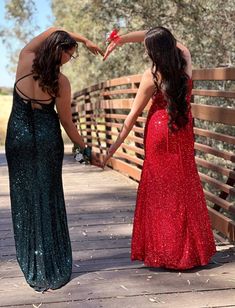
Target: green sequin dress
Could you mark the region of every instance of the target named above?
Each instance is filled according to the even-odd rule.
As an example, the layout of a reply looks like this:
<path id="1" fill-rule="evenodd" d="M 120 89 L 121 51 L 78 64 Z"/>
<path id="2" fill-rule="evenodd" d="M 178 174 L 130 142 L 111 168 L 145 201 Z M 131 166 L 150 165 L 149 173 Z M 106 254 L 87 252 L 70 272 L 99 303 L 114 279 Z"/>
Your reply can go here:
<path id="1" fill-rule="evenodd" d="M 11 207 L 17 259 L 28 284 L 36 290 L 41 291 L 48 289 L 57 289 L 69 281 L 72 269 L 72 255 L 65 206 L 62 182 L 62 165 L 64 149 L 58 116 L 54 109 L 55 99 L 47 104 L 41 100 L 23 99 L 18 90 L 22 93 L 15 84 L 13 96 L 13 105 L 8 125 L 6 141 L 6 153 L 9 171 Z M 39 109 L 32 108 L 35 102 L 42 107 Z"/>

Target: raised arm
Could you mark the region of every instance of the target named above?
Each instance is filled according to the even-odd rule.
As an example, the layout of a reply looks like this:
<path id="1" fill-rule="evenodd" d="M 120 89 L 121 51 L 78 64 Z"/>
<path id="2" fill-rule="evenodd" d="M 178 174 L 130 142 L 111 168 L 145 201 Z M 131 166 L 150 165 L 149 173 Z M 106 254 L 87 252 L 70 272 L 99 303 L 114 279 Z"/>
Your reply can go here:
<path id="1" fill-rule="evenodd" d="M 122 35 L 119 36 L 119 39 L 112 41 L 111 41 L 106 50 L 104 55 L 103 60 L 107 60 L 106 59 L 109 55 L 118 45 L 122 45 L 126 43 L 132 43 L 143 42 L 145 37 L 145 33 L 148 31 L 135 31 L 133 32 L 132 32 Z"/>
<path id="2" fill-rule="evenodd" d="M 106 50 L 103 59 L 105 61 L 110 54 L 118 45 L 122 45 L 126 43 L 134 43 L 143 42 L 145 38 L 146 30 L 141 30 L 143 31 L 136 31 L 132 32 L 122 35 L 119 36 L 118 39 L 111 41 Z M 187 63 L 187 66 L 185 71 L 191 78 L 192 74 L 192 69 L 191 56 L 189 51 L 188 48 L 178 41 L 176 46 L 182 51 L 182 52 L 185 59 Z"/>
<path id="3" fill-rule="evenodd" d="M 154 92 L 155 88 L 150 68 L 149 70 L 146 70 L 142 77 L 140 85 L 136 96 L 131 109 L 125 120 L 120 133 L 116 140 L 109 149 L 108 154 L 105 158 L 103 164 L 104 167 L 106 163 L 116 151 L 120 146 L 128 135 L 136 121 L 138 117 L 142 112 L 152 96 Z"/>
<path id="4" fill-rule="evenodd" d="M 144 31 L 136 31 L 125 34 L 126 35 L 121 35 L 120 38 L 120 43 L 122 44 L 126 43 L 139 42 L 143 42 L 145 37 L 145 35 L 147 31 L 143 30 Z"/>
<path id="5" fill-rule="evenodd" d="M 61 30 L 65 31 L 74 39 L 78 42 L 82 42 L 93 54 L 98 54 L 99 52 L 102 56 L 103 54 L 103 53 L 101 49 L 96 45 L 94 44 L 89 40 L 81 35 L 77 33 L 71 32 L 69 32 L 63 29 L 55 27 L 50 27 L 45 31 L 40 34 L 34 38 L 21 50 L 21 54 L 30 53 L 35 53 L 36 51 L 45 39 L 46 39 L 53 33 L 59 30 Z"/>
<path id="6" fill-rule="evenodd" d="M 120 45 L 126 43 L 139 42 L 143 42 L 145 38 L 145 34 L 147 33 L 147 30 L 142 30 L 140 31 L 135 31 L 122 35 L 119 36 L 118 44 Z M 181 43 L 179 42 L 177 42 L 177 47 L 181 49 L 183 51 L 187 53 L 188 52 L 189 52 L 188 48 Z"/>

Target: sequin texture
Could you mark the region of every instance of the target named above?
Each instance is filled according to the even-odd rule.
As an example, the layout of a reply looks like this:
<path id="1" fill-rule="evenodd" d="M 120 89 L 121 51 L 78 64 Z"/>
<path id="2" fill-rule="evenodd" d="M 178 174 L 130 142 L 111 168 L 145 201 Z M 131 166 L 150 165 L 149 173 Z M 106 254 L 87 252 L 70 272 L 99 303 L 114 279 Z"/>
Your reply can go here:
<path id="1" fill-rule="evenodd" d="M 177 269 L 186 269 L 202 265 L 206 265 L 216 251 L 214 240 L 203 190 L 197 170 L 194 155 L 194 140 L 191 110 L 189 113 L 189 123 L 183 128 L 176 132 L 171 132 L 168 128 L 168 117 L 166 109 L 166 103 L 161 92 L 158 92 L 153 98 L 152 106 L 149 111 L 145 131 L 145 158 L 138 190 L 133 230 L 132 243 L 131 259 L 144 261 L 147 266 L 156 267 L 161 267 Z M 190 102 L 192 87 L 192 81 L 190 78 L 189 82 L 187 100 L 189 104 Z"/>
<path id="2" fill-rule="evenodd" d="M 14 89 L 13 98 L 13 105 L 8 124 L 6 143 L 6 152 L 9 171 L 11 206 L 17 259 L 23 273 L 29 285 L 39 292 L 50 288 L 55 289 L 60 287 L 68 282 L 71 276 L 72 264 L 72 258 L 71 247 L 68 229 L 62 182 L 62 165 L 64 149 L 59 122 L 58 116 L 54 109 L 55 101 L 47 105 L 43 105 L 40 109 L 33 109 L 30 101 L 27 104 Z"/>

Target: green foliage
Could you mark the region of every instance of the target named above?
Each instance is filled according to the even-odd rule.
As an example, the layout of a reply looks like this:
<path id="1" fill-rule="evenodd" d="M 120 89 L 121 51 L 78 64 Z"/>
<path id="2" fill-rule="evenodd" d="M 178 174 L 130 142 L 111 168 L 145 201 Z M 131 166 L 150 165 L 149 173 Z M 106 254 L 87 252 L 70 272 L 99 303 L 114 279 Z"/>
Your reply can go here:
<path id="1" fill-rule="evenodd" d="M 0 28 L 0 37 L 3 42 L 7 47 L 9 51 L 10 64 L 8 67 L 10 71 L 15 71 L 19 51 L 21 46 L 26 44 L 34 35 L 35 32 L 38 28 L 34 21 L 34 17 L 36 12 L 35 1 L 33 0 L 9 0 L 5 2 L 5 19 L 8 20 L 8 26 Z"/>
<path id="2" fill-rule="evenodd" d="M 125 33 L 133 30 L 148 29 L 153 26 L 160 25 L 168 27 L 178 39 L 188 46 L 191 51 L 194 65 L 195 68 L 204 67 L 215 67 L 224 64 L 231 65 L 235 57 L 234 43 L 235 9 L 232 2 L 218 0 L 214 1 L 210 0 L 206 2 L 201 0 L 197 0 L 193 2 L 188 0 L 149 0 L 135 1 L 115 0 L 111 2 L 106 0 L 89 0 L 83 1 L 68 0 L 65 4 L 58 0 L 52 0 L 52 9 L 55 16 L 56 24 L 70 30 L 76 31 L 86 36 L 93 41 L 99 43 L 105 50 L 105 36 L 117 25 L 121 26 L 121 33 Z M 121 47 L 119 51 L 114 52 L 104 64 L 100 58 L 96 58 L 88 54 L 86 50 L 82 49 L 79 63 L 66 69 L 66 71 L 73 81 L 73 86 L 77 89 L 82 88 L 100 81 L 119 76 L 133 74 L 142 72 L 149 64 L 144 58 L 144 49 L 143 44 L 137 44 L 133 45 L 129 44 Z"/>
<path id="3" fill-rule="evenodd" d="M 107 62 L 103 62 L 101 56 L 96 57 L 89 53 L 83 46 L 79 47 L 80 51 L 80 57 L 77 63 L 66 67 L 65 71 L 70 77 L 74 89 L 80 89 L 90 85 L 110 78 L 114 78 L 123 75 L 128 75 L 138 73 L 143 71 L 143 57 L 144 49 L 142 44 L 129 45 L 122 48 L 113 56 L 109 58 Z M 118 23 L 119 13 L 117 12 L 116 16 L 109 10 L 110 2 L 102 3 L 105 1 L 77 1 L 69 0 L 66 4 L 66 8 L 64 11 L 64 4 L 59 1 L 53 1 L 52 9 L 54 13 L 56 21 L 56 25 L 64 28 L 68 30 L 77 32 L 97 43 L 104 51 L 106 47 L 105 42 L 107 33 Z"/>
<path id="4" fill-rule="evenodd" d="M 14 24 L 10 32 L 7 33 L 11 35 L 26 44 L 33 31 L 32 24 L 33 18 L 36 11 L 35 4 L 36 3 L 32 0 L 10 0 L 12 1 L 7 1 L 5 5 L 6 15 L 6 19 L 13 21 Z"/>
<path id="5" fill-rule="evenodd" d="M 235 26 L 235 12 L 234 1 L 210 0 L 206 1 L 198 0 L 193 1 L 187 0 L 129 0 L 67 0 L 66 2 L 58 0 L 51 0 L 52 9 L 55 19 L 55 24 L 69 31 L 75 31 L 87 37 L 98 44 L 105 50 L 105 40 L 107 33 L 117 26 L 121 27 L 121 34 L 134 30 L 146 29 L 158 25 L 165 26 L 171 30 L 178 40 L 187 45 L 191 51 L 194 67 L 215 67 L 223 64 L 231 65 L 235 58 L 234 30 Z M 72 81 L 73 89 L 76 90 L 107 79 L 130 74 L 142 73 L 149 63 L 145 58 L 143 44 L 128 44 L 113 53 L 105 63 L 100 57 L 95 57 L 84 48 L 80 46 L 80 59 L 77 64 L 65 67 L 65 71 Z M 21 42 L 26 43 L 36 31 L 34 16 L 36 12 L 35 0 L 8 0 L 5 5 L 7 18 L 11 23 L 10 29 L 0 29 L 1 36 L 9 44 L 9 36 L 17 38 Z"/>

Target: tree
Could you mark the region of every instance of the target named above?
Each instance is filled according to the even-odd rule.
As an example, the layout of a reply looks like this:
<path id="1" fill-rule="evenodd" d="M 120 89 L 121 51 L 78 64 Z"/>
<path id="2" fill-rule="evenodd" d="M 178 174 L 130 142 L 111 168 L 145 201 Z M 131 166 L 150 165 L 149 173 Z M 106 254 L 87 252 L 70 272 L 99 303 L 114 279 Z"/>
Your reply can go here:
<path id="1" fill-rule="evenodd" d="M 225 2 L 221 0 L 209 0 L 205 2 L 201 0 L 197 0 L 193 2 L 188 0 L 146 0 L 138 1 L 114 0 L 111 5 L 109 0 L 88 0 L 84 1 L 78 0 L 68 0 L 65 6 L 60 0 L 52 0 L 52 9 L 55 16 L 56 24 L 70 30 L 78 31 L 96 42 L 104 42 L 106 34 L 117 24 L 123 24 L 122 32 L 127 32 L 132 30 L 147 29 L 156 25 L 160 25 L 165 26 L 171 30 L 177 39 L 181 41 L 188 46 L 191 52 L 195 68 L 206 67 L 213 67 L 226 64 L 231 65 L 235 58 L 234 42 L 235 14 L 235 9 L 232 2 Z M 100 81 L 119 76 L 138 73 L 142 72 L 148 64 L 143 58 L 144 48 L 142 44 L 138 44 L 132 45 L 130 44 L 119 49 L 121 50 L 110 56 L 107 62 L 103 63 L 100 59 L 96 59 L 82 50 L 79 64 L 75 65 L 67 70 L 68 74 L 73 76 L 72 80 L 76 80 L 75 88 L 82 88 Z"/>
<path id="2" fill-rule="evenodd" d="M 235 39 L 234 35 L 235 23 L 235 9 L 233 1 L 211 0 L 197 0 L 193 1 L 187 0 L 129 0 L 69 0 L 65 2 L 58 0 L 51 0 L 53 13 L 55 18 L 55 25 L 71 31 L 77 31 L 100 45 L 105 49 L 105 38 L 108 32 L 112 30 L 114 26 L 120 26 L 123 33 L 133 30 L 146 29 L 158 25 L 166 26 L 172 31 L 176 38 L 188 46 L 191 51 L 193 62 L 195 68 L 206 67 L 214 67 L 222 65 L 231 65 L 235 58 Z M 73 88 L 77 90 L 100 81 L 119 76 L 140 73 L 149 65 L 144 56 L 144 44 L 130 44 L 122 47 L 105 62 L 99 57 L 95 57 L 82 47 L 79 47 L 80 59 L 78 63 L 64 69 L 72 81 Z M 11 36 L 17 38 L 19 42 L 27 42 L 35 32 L 36 28 L 34 17 L 36 10 L 34 0 L 9 0 L 6 4 L 7 17 L 11 24 L 11 29 L 0 29 L 2 38 Z M 9 39 L 4 40 L 9 44 Z"/>
<path id="3" fill-rule="evenodd" d="M 10 70 L 15 71 L 16 61 L 18 57 L 19 49 L 21 48 L 22 44 L 26 44 L 33 35 L 38 28 L 34 22 L 34 17 L 36 12 L 36 8 L 34 0 L 10 0 L 5 3 L 5 18 L 8 22 L 8 26 L 2 27 L 0 30 L 1 38 L 3 42 L 9 50 L 9 56 L 11 65 L 9 66 Z"/>

